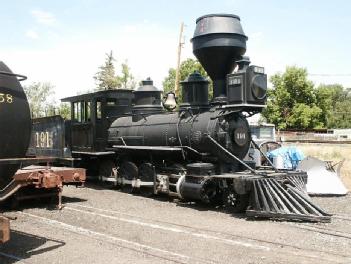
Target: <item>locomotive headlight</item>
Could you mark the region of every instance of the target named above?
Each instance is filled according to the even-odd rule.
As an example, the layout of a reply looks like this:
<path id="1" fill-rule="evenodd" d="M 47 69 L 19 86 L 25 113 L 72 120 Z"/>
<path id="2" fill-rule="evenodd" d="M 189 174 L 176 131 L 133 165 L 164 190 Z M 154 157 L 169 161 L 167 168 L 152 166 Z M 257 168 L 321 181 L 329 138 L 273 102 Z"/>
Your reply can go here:
<path id="1" fill-rule="evenodd" d="M 254 66 L 253 69 L 254 73 L 263 74 L 264 74 L 264 67 Z"/>
<path id="2" fill-rule="evenodd" d="M 253 95 L 256 99 L 261 100 L 265 98 L 267 91 L 267 80 L 265 75 L 255 75 L 252 79 L 251 86 L 251 90 Z M 262 67 L 258 67 L 256 68 L 260 68 Z"/>

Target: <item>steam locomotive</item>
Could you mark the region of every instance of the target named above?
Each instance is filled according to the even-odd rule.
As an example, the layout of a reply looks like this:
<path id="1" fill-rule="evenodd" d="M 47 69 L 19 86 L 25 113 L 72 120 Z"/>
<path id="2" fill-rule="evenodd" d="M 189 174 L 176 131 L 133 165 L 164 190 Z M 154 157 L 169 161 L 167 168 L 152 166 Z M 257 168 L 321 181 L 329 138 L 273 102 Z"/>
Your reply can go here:
<path id="1" fill-rule="evenodd" d="M 214 204 L 223 204 L 233 212 L 245 211 L 253 216 L 301 219 L 316 221 L 330 221 L 330 216 L 312 203 L 304 191 L 307 175 L 300 171 L 282 171 L 273 167 L 265 168 L 256 168 L 253 161 L 245 159 L 250 147 L 257 147 L 251 138 L 247 117 L 259 112 L 265 107 L 267 98 L 267 78 L 263 67 L 251 65 L 249 58 L 245 56 L 247 37 L 244 33 L 238 16 L 230 14 L 209 14 L 197 19 L 194 35 L 191 40 L 194 54 L 209 75 L 213 83 L 213 99 L 209 101 L 208 80 L 195 71 L 181 82 L 183 99 L 178 111 L 168 111 L 164 106 L 172 107 L 172 93 L 167 94 L 167 100 L 163 103 L 161 91 L 156 88 L 150 78 L 142 82 L 142 86 L 134 91 L 125 89 L 101 91 L 62 99 L 71 104 L 71 121 L 65 121 L 59 116 L 40 119 L 33 122 L 32 142 L 28 154 L 38 156 L 47 155 L 60 157 L 64 160 L 72 160 L 79 166 L 87 167 L 91 174 L 96 174 L 108 181 L 112 181 L 128 191 L 140 191 L 148 193 L 165 193 L 190 201 L 198 201 Z"/>

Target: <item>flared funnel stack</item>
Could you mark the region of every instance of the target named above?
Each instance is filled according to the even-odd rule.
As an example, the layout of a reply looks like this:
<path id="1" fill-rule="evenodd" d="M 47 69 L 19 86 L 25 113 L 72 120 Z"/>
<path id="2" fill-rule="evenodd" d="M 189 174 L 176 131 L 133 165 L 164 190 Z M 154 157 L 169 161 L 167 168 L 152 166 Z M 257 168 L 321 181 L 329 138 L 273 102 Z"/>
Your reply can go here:
<path id="1" fill-rule="evenodd" d="M 226 99 L 226 75 L 232 72 L 236 65 L 236 61 L 241 59 L 243 54 L 245 54 L 247 37 L 244 33 L 238 16 L 230 14 L 210 14 L 201 17 L 196 20 L 196 28 L 192 39 L 193 49 L 193 53 L 202 65 L 212 80 L 214 85 L 213 102 L 224 102 Z"/>

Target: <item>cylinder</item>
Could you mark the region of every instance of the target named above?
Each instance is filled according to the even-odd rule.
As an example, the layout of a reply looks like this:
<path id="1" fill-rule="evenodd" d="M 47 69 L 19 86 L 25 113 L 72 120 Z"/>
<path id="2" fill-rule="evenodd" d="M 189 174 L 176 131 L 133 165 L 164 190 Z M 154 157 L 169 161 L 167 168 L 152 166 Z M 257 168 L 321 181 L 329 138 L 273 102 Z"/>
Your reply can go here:
<path id="1" fill-rule="evenodd" d="M 209 176 L 214 173 L 214 165 L 211 163 L 204 163 L 200 162 L 198 163 L 191 163 L 186 166 L 187 170 L 187 175 L 190 176 Z"/>
<path id="2" fill-rule="evenodd" d="M 13 158 L 22 158 L 24 157 L 29 144 L 31 132 L 31 121 L 29 105 L 25 94 L 21 85 L 17 79 L 18 75 L 15 74 L 0 60 L 0 159 Z M 10 182 L 13 175 L 19 167 L 18 165 L 0 165 L 0 188 L 5 187 Z"/>
<path id="3" fill-rule="evenodd" d="M 180 193 L 183 198 L 192 201 L 200 201 L 208 203 L 212 200 L 212 196 L 216 194 L 216 183 L 207 177 L 213 174 L 215 168 L 212 163 L 191 163 L 186 166 L 187 170 L 187 174 L 184 181 L 180 187 Z"/>

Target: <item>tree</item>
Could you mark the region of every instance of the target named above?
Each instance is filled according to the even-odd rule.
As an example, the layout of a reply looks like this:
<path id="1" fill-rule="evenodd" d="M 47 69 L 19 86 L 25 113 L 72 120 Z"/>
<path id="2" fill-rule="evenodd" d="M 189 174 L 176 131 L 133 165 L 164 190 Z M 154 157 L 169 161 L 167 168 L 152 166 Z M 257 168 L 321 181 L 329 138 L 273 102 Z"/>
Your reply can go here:
<path id="1" fill-rule="evenodd" d="M 351 128 L 351 100 L 350 98 L 346 100 L 341 102 L 337 102 L 334 110 L 329 121 L 330 127 L 331 128 Z"/>
<path id="2" fill-rule="evenodd" d="M 190 74 L 194 72 L 194 71 L 198 71 L 202 76 L 206 77 L 210 80 L 206 72 L 200 63 L 196 60 L 189 58 L 188 59 L 182 62 L 180 66 L 180 79 L 181 81 L 185 80 L 188 76 Z M 164 79 L 163 84 L 163 88 L 165 93 L 166 93 L 170 91 L 174 91 L 175 87 L 175 83 L 176 71 L 174 68 L 170 68 L 168 74 L 168 76 Z M 209 86 L 209 95 L 211 99 L 213 94 L 212 82 L 211 82 Z M 182 102 L 182 92 L 180 88 L 178 99 L 178 102 Z"/>
<path id="3" fill-rule="evenodd" d="M 118 77 L 118 81 L 121 88 L 126 89 L 134 89 L 136 85 L 136 82 L 133 75 L 131 73 L 130 68 L 128 65 L 127 59 L 125 62 L 121 64 L 121 70 L 122 72 L 120 77 Z"/>
<path id="4" fill-rule="evenodd" d="M 274 88 L 268 91 L 268 98 L 267 107 L 262 114 L 268 121 L 276 125 L 280 129 L 292 128 L 296 129 L 319 128 L 324 126 L 322 114 L 322 109 L 317 104 L 317 100 L 314 89 L 313 83 L 306 78 L 308 74 L 306 69 L 295 66 L 286 67 L 286 71 L 283 74 L 277 73 L 270 78 Z"/>
<path id="5" fill-rule="evenodd" d="M 324 126 L 323 122 L 321 122 L 322 109 L 318 107 L 315 105 L 310 106 L 302 103 L 297 103 L 297 104 L 293 106 L 291 113 L 287 120 L 287 123 L 289 127 L 294 128 L 320 128 Z"/>
<path id="6" fill-rule="evenodd" d="M 55 107 L 56 103 L 54 97 L 54 86 L 47 82 L 41 83 L 40 81 L 24 87 L 25 92 L 28 100 L 31 111 L 32 118 L 36 118 L 46 116 L 55 115 Z"/>
<path id="7" fill-rule="evenodd" d="M 322 84 L 316 88 L 316 96 L 318 103 L 319 107 L 323 110 L 322 117 L 323 121 L 329 129 L 330 128 L 337 127 L 345 121 L 337 121 L 338 118 L 343 116 L 338 116 L 336 112 L 340 112 L 340 105 L 347 105 L 348 95 L 348 91 L 344 89 L 342 85 L 338 84 L 326 85 Z M 347 107 L 341 111 L 343 112 L 347 111 Z"/>
<path id="8" fill-rule="evenodd" d="M 71 107 L 70 103 L 62 102 L 61 102 L 58 109 L 59 115 L 61 115 L 64 119 L 69 120 L 71 119 Z"/>
<path id="9" fill-rule="evenodd" d="M 115 70 L 114 63 L 115 59 L 114 59 L 112 51 L 109 52 L 111 53 L 106 54 L 105 64 L 99 67 L 99 71 L 95 74 L 94 78 L 97 84 L 97 90 L 105 90 L 116 89 L 120 86 L 120 82 L 118 76 L 115 75 Z"/>
<path id="10" fill-rule="evenodd" d="M 97 84 L 97 90 L 107 90 L 123 88 L 124 89 L 134 89 L 136 85 L 136 82 L 132 74 L 127 60 L 121 64 L 121 75 L 117 75 L 114 64 L 115 59 L 111 50 L 110 53 L 106 54 L 105 64 L 99 67 L 99 71 L 95 74 L 94 78 Z"/>

